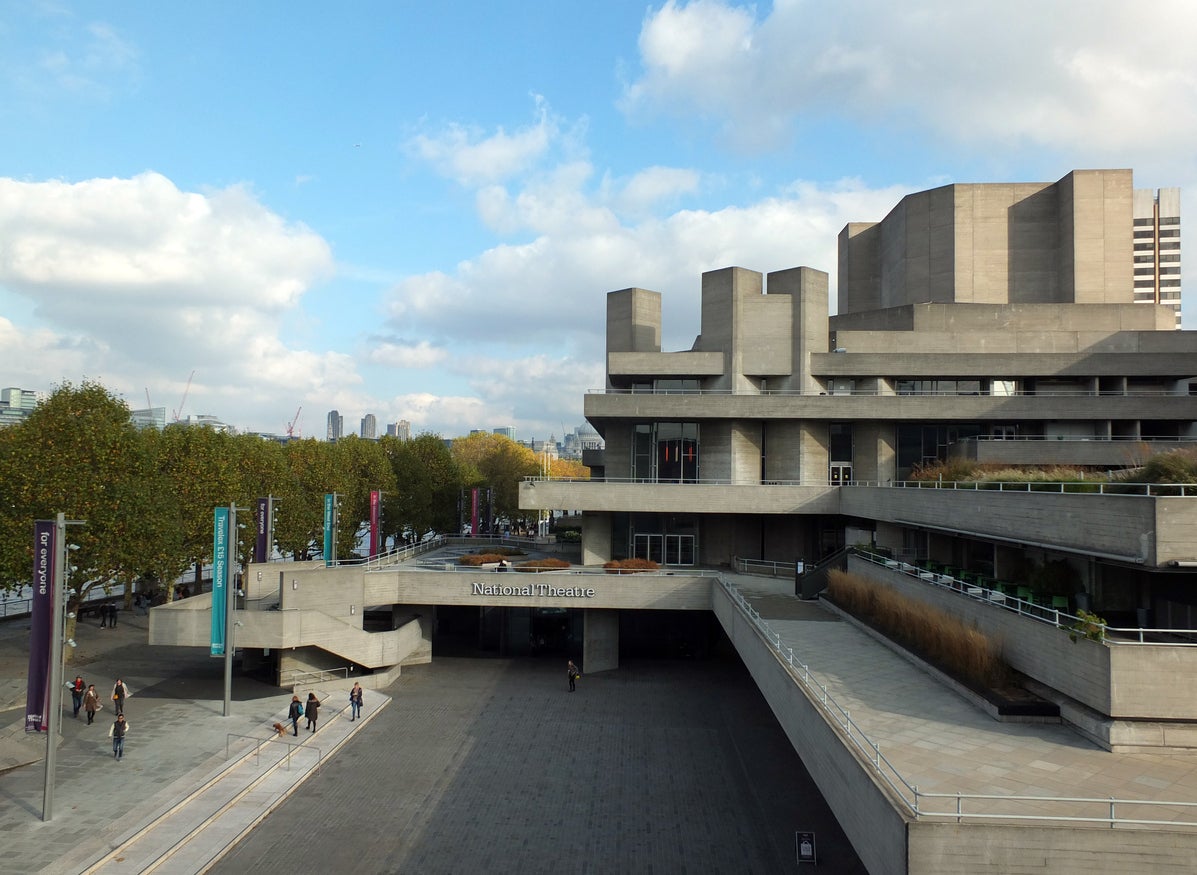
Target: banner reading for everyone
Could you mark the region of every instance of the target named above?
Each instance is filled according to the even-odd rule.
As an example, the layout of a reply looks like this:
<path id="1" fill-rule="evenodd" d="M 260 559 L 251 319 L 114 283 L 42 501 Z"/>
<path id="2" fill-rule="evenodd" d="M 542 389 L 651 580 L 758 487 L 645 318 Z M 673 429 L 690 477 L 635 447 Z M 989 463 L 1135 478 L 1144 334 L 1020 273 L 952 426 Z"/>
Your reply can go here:
<path id="1" fill-rule="evenodd" d="M 257 498 L 257 529 L 254 547 L 253 559 L 254 563 L 265 563 L 268 558 L 268 545 L 270 522 L 270 498 Z"/>
<path id="2" fill-rule="evenodd" d="M 50 663 L 51 649 L 54 644 L 53 626 L 54 620 L 54 579 L 57 550 L 56 537 L 56 525 L 54 521 L 37 520 L 35 524 L 34 538 L 33 591 L 31 611 L 30 657 L 28 673 L 27 704 L 25 732 L 42 732 L 48 728 Z"/>
<path id="3" fill-rule="evenodd" d="M 335 494 L 329 493 L 324 495 L 324 522 L 323 545 L 323 556 L 326 567 L 332 565 L 333 559 L 333 522 Z"/>
<path id="4" fill-rule="evenodd" d="M 370 530 L 369 553 L 370 558 L 376 556 L 380 553 L 381 491 L 374 490 L 370 494 Z"/>
<path id="5" fill-rule="evenodd" d="M 475 487 L 470 491 L 471 501 L 471 536 L 479 536 L 479 504 L 480 492 L 479 488 Z"/>
<path id="6" fill-rule="evenodd" d="M 225 507 L 219 507 L 214 509 L 214 532 L 212 590 L 211 656 L 225 656 L 227 615 L 228 556 L 229 510 Z"/>

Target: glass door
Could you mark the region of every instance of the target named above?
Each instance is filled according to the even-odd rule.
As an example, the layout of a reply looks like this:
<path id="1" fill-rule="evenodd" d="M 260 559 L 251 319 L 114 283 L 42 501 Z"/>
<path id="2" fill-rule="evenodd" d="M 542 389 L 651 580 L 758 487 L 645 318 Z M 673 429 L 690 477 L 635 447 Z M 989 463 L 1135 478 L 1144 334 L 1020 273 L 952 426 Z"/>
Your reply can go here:
<path id="1" fill-rule="evenodd" d="M 664 536 L 660 534 L 633 534 L 633 557 L 649 560 L 663 565 L 663 548 Z"/>

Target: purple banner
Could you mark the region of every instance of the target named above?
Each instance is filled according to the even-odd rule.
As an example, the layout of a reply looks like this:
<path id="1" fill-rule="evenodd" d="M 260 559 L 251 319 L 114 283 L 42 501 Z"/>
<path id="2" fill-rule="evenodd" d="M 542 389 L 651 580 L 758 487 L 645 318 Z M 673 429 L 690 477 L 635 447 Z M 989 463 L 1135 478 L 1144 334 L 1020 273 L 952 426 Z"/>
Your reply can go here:
<path id="1" fill-rule="evenodd" d="M 377 491 L 370 491 L 370 520 L 369 553 L 370 558 L 376 556 L 380 553 L 381 492 Z"/>
<path id="2" fill-rule="evenodd" d="M 269 498 L 257 498 L 257 530 L 254 548 L 253 563 L 263 563 L 267 561 L 268 555 L 268 536 L 270 523 L 269 516 Z"/>
<path id="3" fill-rule="evenodd" d="M 56 522 L 40 520 L 35 522 L 35 531 L 30 646 L 25 731 L 30 732 L 44 731 L 48 728 L 50 658 L 53 638 L 54 568 L 57 550 L 56 539 Z"/>

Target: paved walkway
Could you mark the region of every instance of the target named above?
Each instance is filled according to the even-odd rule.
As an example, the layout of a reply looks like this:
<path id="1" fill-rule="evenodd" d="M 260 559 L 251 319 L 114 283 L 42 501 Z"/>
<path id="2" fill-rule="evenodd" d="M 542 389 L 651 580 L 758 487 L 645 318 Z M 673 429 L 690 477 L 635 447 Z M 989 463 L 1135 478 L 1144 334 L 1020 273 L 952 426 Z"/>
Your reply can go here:
<path id="1" fill-rule="evenodd" d="M 64 671 L 68 680 L 79 674 L 106 697 L 119 673 L 134 692 L 124 708 L 130 726 L 123 759 L 115 762 L 107 732 L 113 718 L 109 701 L 91 726 L 72 718 L 70 693 L 64 694 L 64 726 L 58 751 L 52 820 L 43 822 L 45 734 L 25 734 L 23 726 L 28 647 L 28 620 L 10 620 L 0 623 L 0 810 L 5 873 L 81 873 L 173 811 L 193 818 L 195 809 L 186 805 L 199 789 L 224 774 L 221 793 L 230 793 L 269 772 L 268 765 L 289 741 L 303 741 L 304 751 L 294 754 L 289 771 L 271 778 L 277 786 L 312 770 L 316 757 L 332 752 L 358 724 L 336 714 L 347 704 L 347 684 L 315 686 L 316 694 L 329 697 L 316 733 L 279 739 L 267 745 L 259 758 L 252 755 L 256 741 L 275 737 L 271 724 L 283 720 L 291 695 L 249 678 L 235 678 L 232 715 L 223 718 L 223 663 L 194 648 L 146 647 L 147 618 L 123 615 L 116 629 L 100 629 L 93 620 L 79 625 L 75 659 Z M 209 860 L 229 839 L 216 830 L 201 839 L 198 856 Z M 260 784 L 253 799 L 258 811 L 243 822 L 249 826 L 278 802 Z M 385 696 L 367 690 L 367 715 L 388 702 Z M 141 872 L 134 857 L 123 857 L 126 865 L 97 871 Z M 136 852 L 147 861 L 154 858 L 153 844 L 162 841 L 160 833 Z M 198 872 L 186 862 L 159 871 Z M 225 772 L 240 763 L 240 771 Z"/>
<path id="2" fill-rule="evenodd" d="M 925 793 L 1018 795 L 1197 803 L 1197 754 L 1110 753 L 1061 724 L 998 723 L 924 671 L 877 642 L 848 622 L 827 622 L 827 613 L 793 599 L 791 583 L 735 575 L 729 576 L 770 627 L 810 670 L 908 781 Z M 966 804 L 965 811 L 998 811 L 1015 814 L 1068 814 L 1091 817 L 1108 817 L 1109 803 L 1055 805 L 1005 802 Z M 1197 809 L 1165 805 L 1119 807 L 1119 816 L 1152 820 L 1197 822 Z M 924 802 L 942 811 L 954 811 L 954 799 Z"/>
<path id="3" fill-rule="evenodd" d="M 442 660 L 407 672 L 387 692 L 398 700 L 371 699 L 372 722 L 359 724 L 328 718 L 305 746 L 342 750 L 294 794 L 277 767 L 286 739 L 272 742 L 226 799 L 242 793 L 234 831 L 222 826 L 207 833 L 194 860 L 182 853 L 160 872 L 196 872 L 242 830 L 279 805 L 215 867 L 218 872 L 266 871 L 300 858 L 365 872 L 418 871 L 783 871 L 791 864 L 793 829 L 816 829 L 820 838 L 820 871 L 855 873 L 860 869 L 803 771 L 756 691 L 737 684 L 718 663 L 627 663 L 617 672 L 584 677 L 577 695 L 566 694 L 559 666 L 536 660 Z M 125 710 L 131 726 L 124 760 L 114 763 L 106 733 L 112 714 L 105 709 L 94 726 L 67 718 L 59 751 L 53 821 L 41 822 L 43 766 L 20 765 L 44 754 L 44 738 L 21 732 L 28 635 L 23 621 L 0 622 L 0 719 L 0 804 L 5 873 L 108 871 L 141 872 L 138 861 L 122 856 L 128 840 L 172 811 L 226 768 L 225 752 L 230 734 L 266 739 L 290 700 L 276 688 L 242 676 L 235 680 L 233 717 L 220 717 L 224 681 L 218 663 L 196 649 L 145 647 L 146 618 L 123 616 L 117 629 L 79 628 L 77 661 L 66 669 L 106 692 L 119 672 L 135 691 Z M 737 576 L 735 580 L 769 625 L 832 693 L 909 782 L 925 792 L 1197 801 L 1197 755 L 1109 754 L 1059 725 L 997 723 L 929 676 L 850 625 L 791 597 L 792 583 Z M 1154 819 L 1195 819 L 1190 810 L 1162 807 L 1143 815 Z M 282 789 L 255 785 L 259 770 Z M 339 698 L 347 695 L 342 683 L 322 691 Z M 290 764 L 311 774 L 314 762 Z M 1023 814 L 1053 811 L 1037 805 Z"/>

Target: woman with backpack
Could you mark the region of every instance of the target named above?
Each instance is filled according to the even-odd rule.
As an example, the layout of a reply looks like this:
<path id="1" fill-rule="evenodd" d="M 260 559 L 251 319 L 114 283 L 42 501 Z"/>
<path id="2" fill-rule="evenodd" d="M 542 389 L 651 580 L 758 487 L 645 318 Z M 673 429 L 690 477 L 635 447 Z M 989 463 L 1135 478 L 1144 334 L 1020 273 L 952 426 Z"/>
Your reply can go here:
<path id="1" fill-rule="evenodd" d="M 294 737 L 298 735 L 298 721 L 304 714 L 304 707 L 297 695 L 293 695 L 288 712 L 288 717 L 292 723 Z"/>

